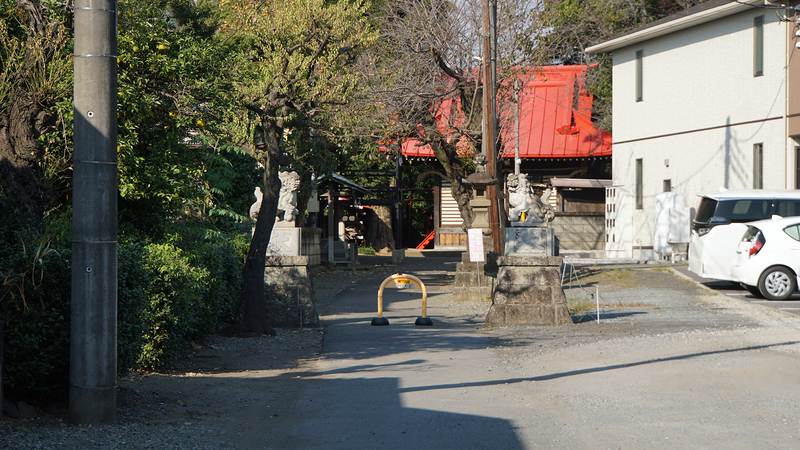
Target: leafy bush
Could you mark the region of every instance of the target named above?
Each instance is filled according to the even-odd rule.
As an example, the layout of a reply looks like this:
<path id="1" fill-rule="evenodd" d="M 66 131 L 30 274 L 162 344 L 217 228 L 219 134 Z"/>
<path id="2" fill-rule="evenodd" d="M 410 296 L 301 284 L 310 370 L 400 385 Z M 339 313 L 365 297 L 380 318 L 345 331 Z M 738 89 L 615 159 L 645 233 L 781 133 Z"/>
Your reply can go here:
<path id="1" fill-rule="evenodd" d="M 147 294 L 148 302 L 142 313 L 145 341 L 134 367 L 153 368 L 163 364 L 176 354 L 190 340 L 216 331 L 221 321 L 233 318 L 237 310 L 243 284 L 242 277 L 244 255 L 248 246 L 243 234 L 235 232 L 225 233 L 200 225 L 184 225 L 174 228 L 164 243 L 144 246 L 144 269 L 148 274 Z"/>
<path id="2" fill-rule="evenodd" d="M 358 252 L 359 254 L 368 255 L 374 255 L 377 253 L 376 252 L 373 248 L 369 247 L 360 247 L 358 248 Z"/>
<path id="3" fill-rule="evenodd" d="M 71 245 L 67 242 L 44 237 L 28 226 L 11 232 L 0 224 L 5 240 L 0 257 L 0 320 L 5 321 L 4 340 L 5 360 L 3 376 L 3 382 L 8 392 L 14 395 L 35 398 L 65 394 L 68 386 L 70 294 L 70 269 Z"/>
<path id="4" fill-rule="evenodd" d="M 150 283 L 150 275 L 142 263 L 145 256 L 144 244 L 140 240 L 127 235 L 123 234 L 118 242 L 118 284 L 117 307 L 117 364 L 119 373 L 123 374 L 132 368 L 136 368 L 143 348 L 147 342 L 145 335 L 146 327 L 142 319 L 148 306 L 148 287 Z"/>
<path id="5" fill-rule="evenodd" d="M 171 225 L 165 243 L 148 243 L 139 236 L 123 230 L 118 241 L 118 304 L 117 315 L 118 367 L 121 375 L 131 369 L 155 368 L 166 364 L 189 340 L 216 331 L 221 321 L 232 319 L 237 311 L 242 288 L 243 263 L 248 243 L 245 235 L 235 231 L 226 232 L 194 224 Z M 5 322 L 5 363 L 3 381 L 9 395 L 22 398 L 39 398 L 66 395 L 68 384 L 71 276 L 71 211 L 68 209 L 59 216 L 46 218 L 45 233 L 38 233 L 28 228 L 12 230 L 0 217 L 0 234 L 5 242 L 0 248 L 0 318 Z"/>
<path id="6" fill-rule="evenodd" d="M 146 341 L 138 358 L 137 365 L 146 368 L 156 367 L 165 360 L 175 356 L 183 344 L 188 340 L 208 331 L 208 308 L 203 299 L 207 296 L 208 270 L 192 266 L 189 259 L 181 249 L 167 243 L 165 244 L 150 244 L 145 247 L 144 258 L 144 267 L 150 276 L 148 292 L 148 304 L 144 311 L 142 319 L 145 329 L 144 333 Z"/>

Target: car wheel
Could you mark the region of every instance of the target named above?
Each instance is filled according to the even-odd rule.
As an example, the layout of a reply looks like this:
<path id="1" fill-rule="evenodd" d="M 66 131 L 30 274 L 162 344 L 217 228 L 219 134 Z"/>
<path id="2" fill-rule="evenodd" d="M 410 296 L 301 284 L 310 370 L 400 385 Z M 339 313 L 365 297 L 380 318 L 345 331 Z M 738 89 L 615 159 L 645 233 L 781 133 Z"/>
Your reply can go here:
<path id="1" fill-rule="evenodd" d="M 741 286 L 746 289 L 749 293 L 758 298 L 762 298 L 762 294 L 757 286 L 753 286 L 742 283 L 741 282 Z"/>
<path id="2" fill-rule="evenodd" d="M 773 300 L 784 300 L 790 297 L 796 291 L 796 282 L 795 275 L 789 270 L 783 267 L 773 267 L 768 269 L 761 275 L 758 286 L 761 293 L 766 299 Z"/>

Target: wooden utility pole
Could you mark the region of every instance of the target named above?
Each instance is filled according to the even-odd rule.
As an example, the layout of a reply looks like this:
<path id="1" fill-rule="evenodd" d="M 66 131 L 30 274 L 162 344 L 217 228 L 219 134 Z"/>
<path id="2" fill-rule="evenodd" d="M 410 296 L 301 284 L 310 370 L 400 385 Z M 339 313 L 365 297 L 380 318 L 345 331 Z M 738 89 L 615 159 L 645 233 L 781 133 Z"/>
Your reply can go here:
<path id="1" fill-rule="evenodd" d="M 483 146 L 487 160 L 487 173 L 497 180 L 496 135 L 496 113 L 495 100 L 496 94 L 495 85 L 495 66 L 494 62 L 495 56 L 493 41 L 493 31 L 495 27 L 492 18 L 497 15 L 493 13 L 489 0 L 484 0 L 483 5 L 483 83 Z M 500 230 L 497 189 L 497 184 L 487 186 L 487 196 L 490 201 L 488 214 L 494 252 L 502 255 L 500 237 Z"/>
<path id="2" fill-rule="evenodd" d="M 117 75 L 116 0 L 76 0 L 74 5 L 74 126 L 73 187 L 73 222 L 69 418 L 72 423 L 87 424 L 108 424 L 116 421 L 117 329 L 117 152 Z"/>

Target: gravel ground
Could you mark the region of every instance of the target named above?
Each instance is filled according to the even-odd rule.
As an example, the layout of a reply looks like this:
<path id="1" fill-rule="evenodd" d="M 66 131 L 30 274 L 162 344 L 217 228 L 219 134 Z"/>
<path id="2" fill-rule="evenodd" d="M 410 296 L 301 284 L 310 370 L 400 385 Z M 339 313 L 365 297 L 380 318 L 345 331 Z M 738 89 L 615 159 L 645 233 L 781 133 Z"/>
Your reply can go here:
<path id="1" fill-rule="evenodd" d="M 279 416 L 268 412 L 293 401 L 299 394 L 298 381 L 320 354 L 324 329 L 301 330 L 278 330 L 278 336 L 243 339 L 212 336 L 199 343 L 167 373 L 144 373 L 120 379 L 118 424 L 107 426 L 76 426 L 67 424 L 64 410 L 31 419 L 6 419 L 0 423 L 0 449 L 235 449 L 248 432 L 248 418 L 259 413 L 261 420 Z M 647 360 L 647 347 L 662 350 L 674 348 L 681 361 L 699 354 L 707 358 L 709 365 L 725 363 L 722 358 L 730 348 L 759 350 L 759 344 L 797 359 L 800 348 L 798 341 L 799 319 L 722 296 L 711 295 L 692 282 L 665 275 L 662 269 L 633 270 L 613 268 L 584 268 L 564 289 L 571 304 L 584 304 L 587 310 L 575 317 L 583 322 L 576 326 L 556 328 L 518 328 L 482 330 L 492 341 L 493 366 L 532 381 L 545 381 L 561 368 L 571 375 L 575 361 L 585 361 L 594 373 L 604 366 L 630 365 L 631 349 L 642 349 L 641 360 L 650 365 L 671 359 L 668 355 Z M 568 386 L 574 395 L 554 394 L 548 400 L 554 408 L 567 410 L 570 423 L 550 426 L 554 436 L 540 430 L 535 437 L 519 432 L 531 448 L 576 448 L 577 438 L 554 443 L 566 433 L 561 427 L 580 428 L 580 423 L 605 426 L 610 430 L 623 426 L 618 417 L 611 415 L 604 422 L 595 415 L 623 408 L 624 393 L 611 392 L 602 396 L 593 391 L 596 386 Z M 349 288 L 358 289 L 365 276 L 383 276 L 409 268 L 373 265 L 354 268 L 319 269 L 313 273 L 320 315 L 329 314 L 328 303 L 335 295 Z M 751 406 L 776 412 L 763 420 L 782 433 L 797 433 L 799 404 L 792 395 L 772 399 L 769 405 L 729 405 L 734 411 Z M 444 294 L 430 300 L 429 309 L 481 325 L 489 303 L 455 303 Z M 669 414 L 679 414 L 685 405 L 664 403 L 664 395 L 683 395 L 678 387 L 665 386 L 663 390 L 648 392 L 640 400 L 641 416 L 654 404 Z M 424 260 L 423 267 L 441 274 L 429 291 L 446 293 L 456 264 Z M 636 441 L 622 444 L 620 448 L 670 448 L 661 442 L 654 446 Z M 719 412 L 718 419 L 723 421 L 731 412 Z M 600 303 L 600 323 L 593 308 Z M 542 425 L 553 417 L 541 415 Z M 530 412 L 532 419 L 543 413 Z M 631 387 L 641 381 L 631 380 Z M 600 301 L 593 297 L 599 291 Z"/>
<path id="2" fill-rule="evenodd" d="M 239 448 L 235 443 L 243 432 L 245 409 L 255 403 L 251 380 L 255 377 L 269 378 L 275 395 L 258 399 L 259 404 L 279 403 L 293 392 L 292 374 L 303 370 L 309 360 L 317 356 L 322 345 L 323 329 L 277 329 L 277 335 L 243 339 L 234 337 L 210 336 L 197 343 L 168 372 L 140 373 L 119 379 L 117 424 L 104 426 L 78 426 L 69 424 L 66 405 L 51 405 L 36 408 L 38 417 L 26 419 L 3 417 L 0 421 L 0 449 L 223 449 Z M 345 289 L 358 286 L 364 277 L 402 272 L 402 267 L 385 264 L 390 258 L 374 258 L 372 264 L 350 267 L 318 268 L 312 272 L 319 309 L 324 309 L 328 299 Z M 451 271 L 456 266 L 448 263 Z"/>

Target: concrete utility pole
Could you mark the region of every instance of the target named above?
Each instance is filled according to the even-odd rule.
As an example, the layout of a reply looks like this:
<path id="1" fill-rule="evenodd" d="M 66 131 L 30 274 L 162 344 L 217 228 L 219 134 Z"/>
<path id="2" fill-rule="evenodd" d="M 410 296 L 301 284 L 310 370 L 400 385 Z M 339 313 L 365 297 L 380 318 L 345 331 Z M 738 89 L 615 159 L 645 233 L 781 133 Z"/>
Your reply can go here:
<path id="1" fill-rule="evenodd" d="M 487 160 L 487 173 L 497 180 L 496 141 L 496 122 L 495 91 L 496 87 L 495 78 L 495 54 L 493 42 L 493 31 L 495 27 L 492 19 L 496 14 L 490 3 L 496 8 L 496 2 L 489 0 L 484 0 L 483 5 L 483 78 L 484 82 L 483 95 L 483 131 L 483 146 Z M 490 200 L 489 211 L 489 222 L 493 243 L 493 251 L 502 255 L 498 205 L 497 196 L 497 185 L 488 185 L 487 190 L 487 196 Z"/>
<path id="2" fill-rule="evenodd" d="M 115 0 L 74 0 L 74 146 L 73 169 L 73 230 L 69 415 L 71 423 L 92 424 L 108 424 L 116 421 L 117 321 L 117 118 L 117 38 L 116 27 L 117 9 Z"/>

